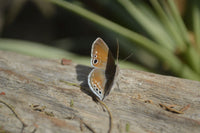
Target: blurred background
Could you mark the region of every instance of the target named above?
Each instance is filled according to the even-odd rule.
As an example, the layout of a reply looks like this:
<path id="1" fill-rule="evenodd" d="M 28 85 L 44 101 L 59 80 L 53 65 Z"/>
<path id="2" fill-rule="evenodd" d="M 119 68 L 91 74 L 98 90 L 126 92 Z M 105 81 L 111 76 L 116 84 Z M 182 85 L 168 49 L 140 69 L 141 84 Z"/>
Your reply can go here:
<path id="1" fill-rule="evenodd" d="M 119 64 L 121 68 L 128 68 L 175 76 L 200 81 L 200 2 L 197 0 L 188 1 L 190 0 L 0 0 L 0 50 L 12 51 L 28 55 L 45 58 L 54 59 L 60 59 L 65 58 L 79 64 L 90 65 L 90 52 L 92 43 L 97 37 L 101 37 L 108 45 L 115 56 L 117 49 L 117 39 L 119 44 Z"/>

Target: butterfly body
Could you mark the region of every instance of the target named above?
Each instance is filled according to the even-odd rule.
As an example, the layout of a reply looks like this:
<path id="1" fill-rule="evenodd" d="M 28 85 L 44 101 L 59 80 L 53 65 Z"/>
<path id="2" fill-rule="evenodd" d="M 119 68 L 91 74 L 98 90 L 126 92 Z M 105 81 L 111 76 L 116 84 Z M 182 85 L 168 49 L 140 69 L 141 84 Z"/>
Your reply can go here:
<path id="1" fill-rule="evenodd" d="M 90 73 L 88 76 L 88 84 L 92 92 L 101 100 L 103 100 L 110 92 L 116 80 L 116 78 L 118 74 L 118 66 L 119 65 L 115 64 L 115 60 L 111 52 L 106 44 L 101 38 L 97 38 L 92 45 L 91 56 L 91 66 L 95 67 L 94 68 Z"/>

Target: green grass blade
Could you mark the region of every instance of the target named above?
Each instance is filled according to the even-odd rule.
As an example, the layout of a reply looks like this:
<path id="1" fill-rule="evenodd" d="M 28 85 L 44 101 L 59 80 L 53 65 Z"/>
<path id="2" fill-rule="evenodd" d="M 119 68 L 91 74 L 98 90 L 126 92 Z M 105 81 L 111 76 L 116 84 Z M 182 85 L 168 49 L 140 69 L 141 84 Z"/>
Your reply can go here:
<path id="1" fill-rule="evenodd" d="M 90 61 L 89 58 L 83 57 L 81 57 L 69 52 L 67 52 L 61 49 L 55 48 L 48 46 L 45 45 L 40 43 L 36 43 L 32 42 L 19 40 L 9 39 L 0 39 L 0 49 L 3 50 L 13 51 L 16 52 L 28 55 L 38 57 L 52 59 L 60 59 L 65 58 L 75 61 L 73 62 L 78 62 L 81 64 L 85 64 L 89 65 L 90 64 L 89 61 Z"/>
<path id="2" fill-rule="evenodd" d="M 190 41 L 189 38 L 187 31 L 187 29 L 182 19 L 180 14 L 179 13 L 175 4 L 173 0 L 167 0 L 168 3 L 171 10 L 171 15 L 172 13 L 173 18 L 177 24 L 177 26 L 179 29 L 180 33 L 185 41 L 186 46 L 187 45 L 190 45 Z"/>
<path id="3" fill-rule="evenodd" d="M 162 25 L 158 20 L 153 14 L 154 13 L 148 13 L 147 15 L 143 13 L 141 7 L 138 7 L 135 5 L 129 0 L 118 0 L 118 1 L 127 11 L 133 18 L 137 18 L 136 19 L 154 40 L 155 40 L 160 44 L 167 48 L 171 51 L 174 51 L 175 47 L 173 40 L 169 37 L 168 33 L 165 32 L 165 30 L 163 30 Z M 149 12 L 151 12 L 150 9 Z"/>
<path id="4" fill-rule="evenodd" d="M 163 27 L 165 27 L 165 30 L 169 31 L 170 36 L 174 39 L 175 43 L 173 43 L 177 46 L 176 49 L 177 47 L 179 51 L 184 51 L 186 48 L 185 44 L 183 40 L 182 36 L 180 36 L 179 31 L 178 32 L 177 28 L 175 28 L 176 26 L 170 19 L 164 11 L 158 1 L 159 0 L 150 0 L 151 3 L 154 8 L 160 19 L 163 24 Z"/>
<path id="5" fill-rule="evenodd" d="M 193 17 L 192 15 L 193 19 L 193 28 L 195 37 L 195 41 L 196 47 L 198 52 L 200 53 L 200 2 L 197 0 L 195 0 L 193 4 L 192 13 Z"/>
<path id="6" fill-rule="evenodd" d="M 195 46 L 193 47 L 196 47 L 195 52 L 196 52 L 199 54 L 195 57 L 197 58 L 196 61 L 197 63 L 196 68 L 197 66 L 196 70 L 200 75 L 200 2 L 199 0 L 195 0 L 193 4 L 192 12 L 193 16 L 193 25 L 195 40 L 195 44 L 194 44 Z"/>

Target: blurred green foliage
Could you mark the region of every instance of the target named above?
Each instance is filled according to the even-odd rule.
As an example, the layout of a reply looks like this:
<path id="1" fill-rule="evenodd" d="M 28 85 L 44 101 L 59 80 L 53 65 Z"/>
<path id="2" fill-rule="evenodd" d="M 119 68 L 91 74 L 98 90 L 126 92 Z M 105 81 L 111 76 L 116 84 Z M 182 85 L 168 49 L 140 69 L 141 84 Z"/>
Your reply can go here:
<path id="1" fill-rule="evenodd" d="M 118 8 L 113 9 L 117 13 L 122 10 L 126 11 L 128 17 L 130 17 L 138 22 L 145 32 L 146 35 L 141 34 L 133 31 L 132 29 L 112 21 L 101 16 L 85 8 L 84 1 L 79 3 L 72 1 L 72 2 L 56 0 L 50 0 L 51 2 L 79 15 L 96 24 L 119 35 L 133 43 L 131 44 L 123 44 L 123 47 L 127 47 L 127 49 L 134 48 L 134 44 L 138 46 L 152 55 L 164 65 L 164 67 L 178 76 L 195 80 L 200 80 L 200 47 L 199 38 L 200 34 L 198 34 L 200 29 L 199 28 L 200 22 L 198 17 L 200 13 L 199 6 L 199 1 L 195 0 L 191 2 L 191 6 L 192 12 L 191 19 L 193 19 L 193 27 L 194 33 L 192 34 L 195 38 L 194 45 L 192 42 L 185 24 L 178 11 L 175 4 L 173 0 L 162 1 L 154 0 L 150 0 L 148 4 L 143 1 L 137 0 L 117 0 L 117 4 L 115 0 L 96 2 L 102 5 L 114 5 L 118 4 Z"/>

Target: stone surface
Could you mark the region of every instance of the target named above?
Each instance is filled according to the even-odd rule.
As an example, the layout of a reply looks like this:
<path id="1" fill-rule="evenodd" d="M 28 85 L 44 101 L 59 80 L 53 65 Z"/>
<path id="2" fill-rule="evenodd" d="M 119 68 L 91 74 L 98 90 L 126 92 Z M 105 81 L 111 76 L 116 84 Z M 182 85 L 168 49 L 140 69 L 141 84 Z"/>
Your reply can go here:
<path id="1" fill-rule="evenodd" d="M 62 133 L 92 132 L 103 133 L 107 132 L 109 128 L 109 115 L 99 103 L 95 102 L 91 96 L 91 93 L 87 85 L 87 76 L 91 69 L 90 67 L 79 65 L 73 63 L 66 65 L 61 65 L 61 60 L 50 60 L 37 58 L 18 54 L 11 52 L 0 51 L 0 100 L 5 102 L 13 108 L 20 117 L 28 126 L 23 127 L 22 124 L 5 104 L 0 103 L 0 131 L 6 131 L 15 133 L 20 132 L 29 133 L 33 132 L 40 133 L 53 133 L 57 132 Z M 200 133 L 200 82 L 183 79 L 134 70 L 121 69 L 118 78 L 118 85 L 104 101 L 112 113 L 113 119 L 113 127 L 112 132 L 115 133 L 127 132 L 134 133 L 187 133 L 191 132 L 196 133 Z M 185 107 L 185 111 L 181 114 L 175 112 L 167 111 L 158 104 L 163 104 L 169 107 L 174 106 L 173 110 L 179 110 Z"/>

